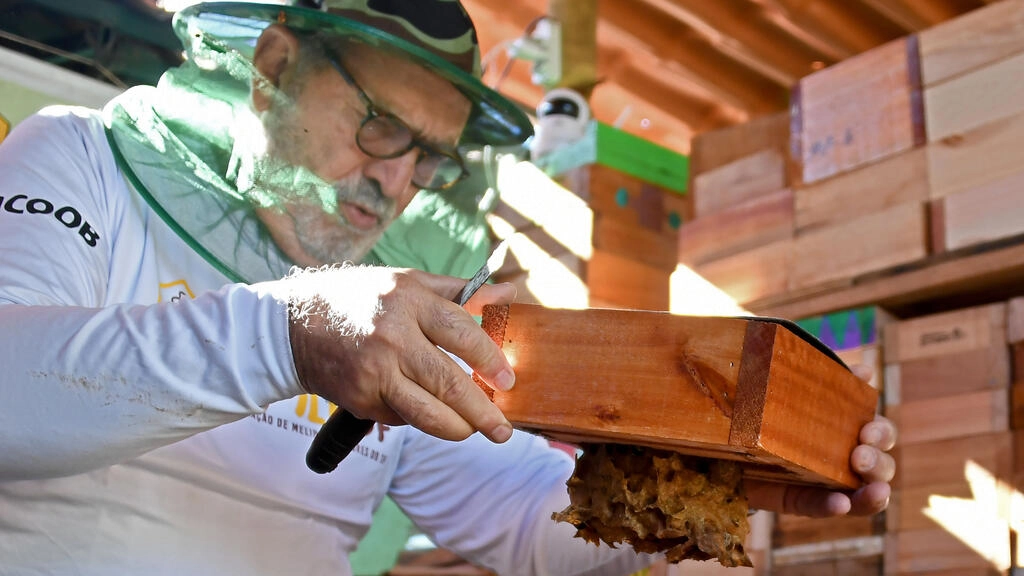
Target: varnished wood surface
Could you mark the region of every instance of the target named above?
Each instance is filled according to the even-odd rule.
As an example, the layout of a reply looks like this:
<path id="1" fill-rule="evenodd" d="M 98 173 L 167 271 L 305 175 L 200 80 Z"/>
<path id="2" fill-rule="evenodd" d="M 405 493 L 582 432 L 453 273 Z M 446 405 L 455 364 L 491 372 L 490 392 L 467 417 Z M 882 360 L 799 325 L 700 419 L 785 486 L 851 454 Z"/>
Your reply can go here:
<path id="1" fill-rule="evenodd" d="M 847 462 L 861 426 L 873 417 L 878 392 L 796 336 L 777 324 L 733 318 L 689 317 L 652 312 L 619 310 L 557 310 L 522 304 L 486 308 L 483 327 L 498 341 L 518 374 L 514 390 L 493 393 L 493 399 L 514 425 L 567 441 L 613 442 L 661 447 L 698 455 L 746 461 L 750 475 L 792 482 L 851 487 L 860 484 Z"/>

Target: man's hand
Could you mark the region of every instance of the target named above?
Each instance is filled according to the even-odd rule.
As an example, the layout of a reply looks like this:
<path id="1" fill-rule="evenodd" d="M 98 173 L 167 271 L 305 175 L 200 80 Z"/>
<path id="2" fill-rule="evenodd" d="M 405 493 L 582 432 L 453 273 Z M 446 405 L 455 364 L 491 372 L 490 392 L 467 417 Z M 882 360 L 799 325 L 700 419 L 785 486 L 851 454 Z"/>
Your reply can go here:
<path id="1" fill-rule="evenodd" d="M 360 417 L 388 424 L 410 424 L 430 434 L 447 440 L 461 440 L 479 430 L 494 442 L 503 442 L 511 436 L 512 428 L 499 409 L 492 404 L 467 373 L 438 346 L 461 358 L 491 386 L 505 391 L 513 386 L 514 372 L 501 351 L 473 319 L 470 313 L 451 301 L 463 287 L 465 280 L 411 270 L 363 266 L 346 266 L 303 271 L 280 281 L 289 301 L 290 338 L 296 370 L 302 387 L 335 403 Z M 511 302 L 516 293 L 513 285 L 483 286 L 466 307 L 478 312 L 484 304 Z"/>
<path id="2" fill-rule="evenodd" d="M 850 458 L 851 466 L 864 480 L 866 484 L 851 494 L 821 489 L 749 480 L 744 484 L 751 508 L 816 517 L 847 515 L 872 515 L 886 509 L 891 491 L 889 484 L 895 473 L 895 461 L 888 452 L 895 446 L 896 430 L 892 422 L 882 416 L 876 416 L 875 420 L 864 425 L 860 432 L 860 444 L 852 452 Z M 870 380 L 871 370 L 861 366 L 853 366 L 854 373 L 863 380 Z"/>

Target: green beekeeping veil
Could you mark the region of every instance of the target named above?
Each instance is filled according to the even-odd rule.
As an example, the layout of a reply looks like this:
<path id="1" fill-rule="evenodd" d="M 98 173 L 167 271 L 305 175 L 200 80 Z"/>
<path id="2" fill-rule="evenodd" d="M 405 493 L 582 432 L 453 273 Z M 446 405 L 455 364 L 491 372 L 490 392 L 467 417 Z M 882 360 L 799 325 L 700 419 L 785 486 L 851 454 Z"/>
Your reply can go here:
<path id="1" fill-rule="evenodd" d="M 232 280 L 252 282 L 282 277 L 292 263 L 280 252 L 252 211 L 255 206 L 271 206 L 282 200 L 256 184 L 262 166 L 253 154 L 263 136 L 261 122 L 252 109 L 249 90 L 259 75 L 252 63 L 253 50 L 262 31 L 272 23 L 281 23 L 297 33 L 336 37 L 400 55 L 426 68 L 452 83 L 473 105 L 459 147 L 518 146 L 532 134 L 531 122 L 516 106 L 479 82 L 479 52 L 473 25 L 457 0 L 328 0 L 318 8 L 227 2 L 195 5 L 176 14 L 173 28 L 183 44 L 186 63 L 165 73 L 156 87 L 135 87 L 112 101 L 104 110 L 109 142 L 129 183 L 190 246 Z M 299 165 L 282 172 L 280 183 L 323 197 L 325 211 L 332 211 L 330 185 Z M 432 199 L 425 209 L 456 221 Z"/>

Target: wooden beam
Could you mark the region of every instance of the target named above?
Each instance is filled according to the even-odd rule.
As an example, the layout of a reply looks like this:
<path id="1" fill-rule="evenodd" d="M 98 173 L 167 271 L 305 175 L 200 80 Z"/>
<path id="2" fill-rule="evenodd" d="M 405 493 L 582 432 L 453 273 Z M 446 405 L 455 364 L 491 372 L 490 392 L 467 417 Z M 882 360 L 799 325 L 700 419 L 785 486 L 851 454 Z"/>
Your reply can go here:
<path id="1" fill-rule="evenodd" d="M 917 308 L 907 309 L 913 303 L 919 308 L 926 306 L 930 300 L 942 300 L 951 304 L 986 301 L 1020 293 L 1020 287 L 1024 281 L 1024 244 L 1015 244 L 978 253 L 947 257 L 934 258 L 913 270 L 895 274 L 864 277 L 846 289 L 827 291 L 813 295 L 785 296 L 778 298 L 767 298 L 747 304 L 747 308 L 759 315 L 789 318 L 803 318 L 833 311 L 868 305 L 878 305 L 897 312 L 917 313 Z"/>
<path id="2" fill-rule="evenodd" d="M 599 0 L 601 19 L 599 26 L 599 36 L 606 29 L 617 29 L 644 42 L 657 57 L 668 62 L 676 62 L 742 103 L 742 107 L 752 113 L 762 113 L 783 109 L 788 105 L 789 87 L 777 83 L 723 54 L 690 28 L 667 14 L 645 3 L 637 3 L 630 0 Z"/>
<path id="3" fill-rule="evenodd" d="M 571 88 L 588 97 L 598 80 L 597 63 L 597 21 L 598 17 L 597 0 L 548 0 L 548 14 L 561 24 L 561 76 L 556 86 Z"/>
<path id="4" fill-rule="evenodd" d="M 896 26 L 875 17 L 862 6 L 851 2 L 836 2 L 824 0 L 771 0 L 790 15 L 799 25 L 816 30 L 825 35 L 834 39 L 856 54 L 902 36 L 903 32 Z"/>
<path id="5" fill-rule="evenodd" d="M 906 33 L 915 32 L 933 25 L 938 22 L 930 20 L 904 0 L 858 0 L 864 5 L 903 29 Z"/>
<path id="6" fill-rule="evenodd" d="M 750 319 L 679 316 L 665 313 L 619 310 L 558 310 L 523 304 L 485 307 L 482 325 L 509 358 L 517 374 L 516 388 L 507 392 L 494 391 L 492 398 L 514 425 L 570 442 L 598 442 L 643 445 L 702 456 L 742 461 L 748 475 L 790 482 L 852 488 L 862 483 L 849 467 L 849 455 L 858 442 L 859 428 L 873 418 L 879 393 L 782 324 Z"/>
<path id="7" fill-rule="evenodd" d="M 829 55 L 800 41 L 758 17 L 752 17 L 750 8 L 741 2 L 710 2 L 703 0 L 647 0 L 663 2 L 668 1 L 676 5 L 676 10 L 687 14 L 701 26 L 711 29 L 711 33 L 719 36 L 713 40 L 727 53 L 735 52 L 742 48 L 742 53 L 734 56 L 741 61 L 745 58 L 761 62 L 760 66 L 773 68 L 786 77 L 776 76 L 776 80 L 788 86 L 812 70 L 811 64 L 819 60 L 829 65 L 834 62 Z"/>

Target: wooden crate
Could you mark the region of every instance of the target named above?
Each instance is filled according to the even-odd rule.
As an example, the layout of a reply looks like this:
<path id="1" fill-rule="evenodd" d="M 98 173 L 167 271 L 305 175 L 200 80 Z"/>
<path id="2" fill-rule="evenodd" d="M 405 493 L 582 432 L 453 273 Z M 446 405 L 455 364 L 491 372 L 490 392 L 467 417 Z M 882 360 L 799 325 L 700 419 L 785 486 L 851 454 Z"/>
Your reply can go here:
<path id="1" fill-rule="evenodd" d="M 788 187 L 786 172 L 785 158 L 781 150 L 769 148 L 744 157 L 725 165 L 701 174 L 695 174 L 692 187 L 690 191 L 694 198 L 694 217 L 700 219 Z"/>
<path id="2" fill-rule="evenodd" d="M 672 271 L 648 265 L 636 260 L 600 250 L 595 249 L 586 267 L 586 282 L 589 289 L 591 307 L 625 308 L 643 310 L 667 311 L 669 307 L 670 278 Z"/>
<path id="3" fill-rule="evenodd" d="M 700 264 L 731 255 L 772 242 L 794 237 L 793 194 L 790 189 L 782 189 L 724 208 L 712 214 L 698 218 L 682 226 L 678 236 L 678 262 L 691 266 Z"/>
<path id="4" fill-rule="evenodd" d="M 773 574 L 800 575 L 836 574 L 852 576 L 871 576 L 881 574 L 884 537 L 880 535 L 873 535 L 776 548 L 772 552 L 772 562 Z"/>
<path id="5" fill-rule="evenodd" d="M 886 401 L 888 405 L 905 404 L 912 405 L 922 401 L 933 401 L 923 406 L 943 407 L 943 397 L 967 395 L 980 402 L 981 397 L 972 394 L 987 392 L 1005 396 L 1011 379 L 1010 353 L 1007 344 L 1007 304 L 997 303 L 892 323 L 885 327 Z M 1002 407 L 998 406 L 992 416 L 998 421 Z M 917 413 L 919 408 L 910 408 L 912 413 Z"/>
<path id="6" fill-rule="evenodd" d="M 891 532 L 886 535 L 884 575 L 956 574 L 966 575 L 1005 574 L 1009 559 L 1010 532 L 985 534 L 990 540 L 976 543 L 977 550 L 941 527 L 937 529 Z M 978 528 L 965 519 L 962 536 L 969 536 L 966 532 Z"/>
<path id="7" fill-rule="evenodd" d="M 934 200 L 931 205 L 932 247 L 938 253 L 987 244 L 1004 239 L 1024 235 L 1024 215 L 1019 211 L 1024 199 L 1024 165 L 1022 170 L 991 182 Z"/>
<path id="8" fill-rule="evenodd" d="M 840 280 L 849 280 L 866 273 L 884 270 L 923 259 L 928 253 L 928 230 L 925 205 L 912 201 L 880 212 L 832 226 L 816 229 L 797 235 L 794 246 L 793 267 L 789 286 L 792 291 Z"/>
<path id="9" fill-rule="evenodd" d="M 886 363 L 897 363 L 1004 345 L 1007 341 L 1007 305 L 1002 303 L 980 306 L 891 323 L 884 327 L 884 340 Z"/>
<path id="10" fill-rule="evenodd" d="M 886 406 L 886 416 L 893 420 L 899 431 L 897 443 L 903 445 L 1004 431 L 1009 429 L 1009 405 L 1007 390 L 992 390 L 936 398 L 914 402 Z"/>
<path id="11" fill-rule="evenodd" d="M 794 190 L 794 218 L 798 233 L 819 227 L 838 224 L 890 209 L 896 206 L 917 202 L 924 203 L 930 198 L 927 164 L 927 156 L 924 148 L 916 148 L 875 163 Z"/>
<path id="12" fill-rule="evenodd" d="M 771 296 L 786 293 L 789 287 L 793 260 L 794 239 L 786 239 L 692 267 L 695 272 L 725 292 L 739 304 L 743 304 Z"/>
<path id="13" fill-rule="evenodd" d="M 1008 178 L 1020 172 L 1024 162 L 1024 115 L 1017 115 L 1005 120 L 984 125 L 938 142 L 929 143 L 927 150 L 929 169 L 930 190 L 933 198 L 939 198 L 974 189 Z"/>
<path id="14" fill-rule="evenodd" d="M 940 141 L 988 124 L 1024 113 L 1024 100 L 1021 96 L 1024 91 L 1024 51 L 1011 57 L 968 72 L 963 75 L 926 89 L 924 93 L 927 131 L 929 142 Z"/>
<path id="15" fill-rule="evenodd" d="M 515 304 L 485 308 L 484 327 L 502 347 L 517 371 L 517 384 L 511 392 L 493 391 L 494 401 L 514 425 L 570 442 L 613 442 L 645 445 L 708 456 L 741 460 L 753 476 L 836 486 L 858 486 L 861 480 L 849 469 L 849 454 L 858 442 L 859 428 L 874 417 L 878 392 L 780 324 L 748 319 L 679 316 L 663 313 L 615 310 L 554 310 Z"/>
<path id="16" fill-rule="evenodd" d="M 1000 478 L 1008 479 L 1014 465 L 1012 432 L 998 431 L 993 433 L 955 438 L 924 443 L 902 445 L 893 452 L 898 464 L 892 486 L 900 490 L 932 485 L 947 485 L 965 482 L 965 464 L 969 459 Z"/>
<path id="17" fill-rule="evenodd" d="M 784 548 L 792 546 L 883 534 L 885 528 L 885 515 L 863 516 L 846 516 L 831 518 L 814 518 L 795 515 L 777 514 L 773 536 L 773 548 Z"/>
<path id="18" fill-rule="evenodd" d="M 594 213 L 610 219 L 616 219 L 625 224 L 674 235 L 681 222 L 692 219 L 687 206 L 680 194 L 603 165 L 592 164 L 570 170 L 558 178 L 560 183 L 585 200 Z"/>
<path id="19" fill-rule="evenodd" d="M 693 139 L 689 158 L 690 176 L 690 190 L 694 189 L 693 180 L 698 176 L 757 153 L 767 150 L 777 150 L 787 157 L 789 152 L 790 120 L 788 112 L 782 112 L 758 117 L 732 127 L 699 133 Z"/>
<path id="20" fill-rule="evenodd" d="M 926 88 L 948 81 L 971 71 L 1024 52 L 1024 0 L 1004 0 L 981 9 L 973 11 L 955 19 L 945 22 L 921 32 L 919 36 L 922 83 Z"/>
<path id="21" fill-rule="evenodd" d="M 677 262 L 677 242 L 676 234 L 671 234 L 644 227 L 628 225 L 619 219 L 599 213 L 594 215 L 593 232 L 593 248 L 602 252 L 612 254 L 663 270 L 673 271 Z"/>
<path id="22" fill-rule="evenodd" d="M 792 121 L 791 152 L 802 183 L 809 184 L 925 144 L 925 129 L 921 97 L 917 36 L 909 36 L 870 50 L 803 78 L 794 89 L 791 98 Z"/>

